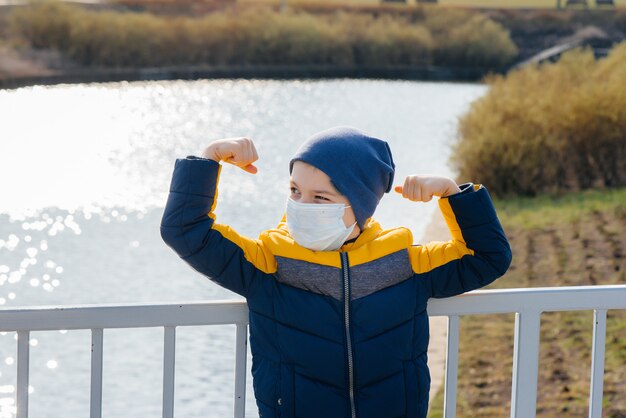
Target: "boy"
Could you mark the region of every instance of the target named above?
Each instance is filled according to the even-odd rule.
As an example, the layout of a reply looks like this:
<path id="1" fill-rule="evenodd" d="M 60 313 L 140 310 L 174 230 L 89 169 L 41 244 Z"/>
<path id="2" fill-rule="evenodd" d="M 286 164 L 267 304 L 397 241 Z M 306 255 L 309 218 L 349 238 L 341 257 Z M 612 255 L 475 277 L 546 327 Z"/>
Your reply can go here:
<path id="1" fill-rule="evenodd" d="M 354 128 L 339 126 L 314 134 L 300 147 L 290 162 L 290 195 L 283 218 L 275 229 L 266 230 L 256 239 L 247 238 L 214 220 L 220 160 L 234 164 L 251 173 L 258 172 L 253 164 L 258 158 L 253 142 L 247 138 L 226 138 L 212 142 L 201 155 L 176 160 L 170 193 L 161 224 L 161 237 L 192 267 L 220 285 L 246 297 L 249 310 L 250 342 L 254 391 L 260 417 L 343 418 L 418 418 L 426 417 L 430 379 L 427 363 L 428 330 L 427 301 L 430 297 L 448 297 L 484 286 L 504 274 L 511 262 L 511 250 L 485 187 L 468 183 L 459 186 L 449 178 L 432 176 L 409 176 L 394 190 L 412 201 L 430 201 L 436 195 L 453 239 L 414 246 L 410 230 L 402 227 L 385 230 L 371 217 L 381 197 L 392 189 L 395 167 L 388 143 Z"/>

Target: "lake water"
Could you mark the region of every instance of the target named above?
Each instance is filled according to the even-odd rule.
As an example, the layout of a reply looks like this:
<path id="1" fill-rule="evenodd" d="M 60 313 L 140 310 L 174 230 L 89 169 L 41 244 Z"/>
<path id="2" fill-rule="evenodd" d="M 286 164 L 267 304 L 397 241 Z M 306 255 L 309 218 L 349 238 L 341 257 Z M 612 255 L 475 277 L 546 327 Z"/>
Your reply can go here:
<path id="1" fill-rule="evenodd" d="M 396 165 L 395 185 L 401 185 L 408 174 L 431 173 L 451 176 L 448 159 L 458 117 L 487 90 L 484 85 L 406 81 L 333 79 L 329 80 L 215 80 L 102 83 L 30 87 L 0 92 L 0 309 L 17 306 L 165 302 L 240 298 L 190 269 L 160 240 L 159 227 L 175 159 L 199 153 L 213 139 L 246 135 L 254 140 L 258 150 L 258 174 L 252 175 L 226 163 L 223 168 L 216 214 L 219 223 L 227 223 L 244 235 L 253 236 L 279 223 L 288 193 L 288 161 L 301 142 L 313 133 L 337 125 L 352 125 L 389 141 Z M 223 418 L 233 415 L 234 325 L 210 327 L 182 327 L 177 330 L 175 415 L 183 417 Z M 161 417 L 163 330 L 159 329 L 104 330 L 103 417 Z M 32 417 L 72 418 L 89 416 L 90 330 L 31 332 L 30 391 L 29 411 Z M 408 226 L 418 243 L 436 207 L 436 201 L 420 204 L 403 199 L 398 193 L 384 196 L 375 215 L 383 227 Z M 0 332 L 0 418 L 15 417 L 16 334 Z M 257 417 L 249 370 L 247 380 L 247 417 Z"/>

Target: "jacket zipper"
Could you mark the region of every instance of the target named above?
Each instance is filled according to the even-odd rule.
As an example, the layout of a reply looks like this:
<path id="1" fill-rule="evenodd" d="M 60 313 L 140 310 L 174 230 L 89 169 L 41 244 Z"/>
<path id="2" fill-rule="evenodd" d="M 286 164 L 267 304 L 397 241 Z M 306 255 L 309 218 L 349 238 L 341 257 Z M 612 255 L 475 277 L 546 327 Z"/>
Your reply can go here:
<path id="1" fill-rule="evenodd" d="M 351 417 L 356 418 L 355 408 L 354 393 L 353 370 L 353 360 L 352 345 L 350 333 L 350 289 L 347 252 L 341 252 L 343 280 L 344 284 L 344 317 L 348 357 L 348 367 L 349 387 L 349 391 L 351 411 Z"/>

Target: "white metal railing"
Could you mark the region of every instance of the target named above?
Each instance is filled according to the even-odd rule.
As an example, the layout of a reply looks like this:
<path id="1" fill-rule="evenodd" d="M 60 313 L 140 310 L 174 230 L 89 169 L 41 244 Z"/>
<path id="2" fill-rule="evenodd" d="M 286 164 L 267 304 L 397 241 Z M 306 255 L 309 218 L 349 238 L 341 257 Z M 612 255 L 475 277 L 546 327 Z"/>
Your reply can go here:
<path id="1" fill-rule="evenodd" d="M 91 373 L 90 418 L 101 418 L 102 401 L 103 329 L 150 327 L 162 327 L 164 331 L 164 345 L 162 417 L 173 418 L 174 399 L 175 332 L 177 326 L 191 326 L 236 324 L 235 384 L 234 417 L 244 418 L 245 400 L 245 392 L 248 312 L 246 303 L 242 301 L 213 301 L 164 304 L 158 305 L 142 304 L 88 305 L 26 307 L 20 308 L 0 308 L 0 331 L 17 331 L 17 387 L 16 396 L 17 418 L 28 418 L 29 342 L 30 331 L 91 329 Z"/>
<path id="2" fill-rule="evenodd" d="M 234 413 L 235 418 L 243 418 L 245 413 L 246 366 L 248 309 L 244 301 L 211 301 L 154 305 L 148 304 L 85 305 L 76 306 L 5 308 L 0 309 L 0 331 L 17 331 L 17 382 L 16 401 L 18 418 L 26 418 L 28 414 L 29 336 L 31 331 L 82 329 L 92 329 L 90 417 L 100 418 L 102 406 L 102 369 L 103 329 L 114 328 L 159 327 L 164 328 L 164 351 L 162 417 L 173 417 L 174 397 L 175 334 L 177 326 L 236 324 L 236 338 Z M 450 299 L 430 299 L 428 306 L 429 316 L 448 316 L 448 325 L 444 409 L 444 417 L 456 418 L 456 393 L 459 338 L 459 316 L 466 315 L 504 313 L 516 313 L 511 411 L 511 418 L 535 418 L 538 368 L 540 316 L 542 312 L 588 310 L 594 311 L 589 418 L 600 418 L 602 410 L 606 313 L 610 309 L 626 309 L 626 285 L 614 285 L 473 291 Z"/>
<path id="3" fill-rule="evenodd" d="M 601 418 L 603 388 L 606 323 L 606 312 L 610 309 L 626 309 L 626 285 L 608 285 L 606 286 L 585 286 L 494 290 L 486 290 L 471 292 L 449 299 L 431 299 L 428 306 L 429 316 L 448 316 L 448 326 L 444 406 L 444 418 L 456 418 L 456 393 L 459 333 L 459 316 L 465 315 L 501 313 L 515 313 L 515 324 L 511 405 L 510 417 L 515 418 L 532 418 L 536 416 L 536 401 L 538 370 L 540 327 L 540 316 L 542 312 L 594 310 L 594 315 L 589 418 Z"/>

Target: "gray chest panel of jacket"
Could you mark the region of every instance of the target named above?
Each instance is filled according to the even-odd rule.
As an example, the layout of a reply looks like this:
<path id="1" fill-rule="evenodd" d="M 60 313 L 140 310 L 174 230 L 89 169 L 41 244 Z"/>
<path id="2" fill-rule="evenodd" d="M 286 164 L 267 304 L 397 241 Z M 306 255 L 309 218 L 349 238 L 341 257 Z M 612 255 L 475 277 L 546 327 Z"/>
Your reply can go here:
<path id="1" fill-rule="evenodd" d="M 394 285 L 412 277 L 413 273 L 408 254 L 408 250 L 404 249 L 380 258 L 350 268 L 351 300 L 363 297 L 390 286 Z M 320 294 L 330 296 L 338 300 L 343 300 L 343 287 L 342 272 L 340 268 L 311 263 L 306 261 L 276 256 L 277 271 L 275 275 L 279 282 Z"/>

